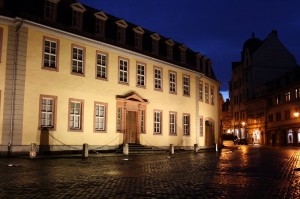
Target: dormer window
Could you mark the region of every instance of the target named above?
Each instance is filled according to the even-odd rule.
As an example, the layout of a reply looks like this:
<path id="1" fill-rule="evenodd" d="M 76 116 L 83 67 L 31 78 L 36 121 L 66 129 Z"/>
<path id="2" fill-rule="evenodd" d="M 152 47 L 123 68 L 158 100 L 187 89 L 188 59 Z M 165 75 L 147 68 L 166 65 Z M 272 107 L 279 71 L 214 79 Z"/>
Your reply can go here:
<path id="1" fill-rule="evenodd" d="M 106 14 L 102 11 L 99 12 L 94 14 L 95 18 L 96 16 L 96 21 L 95 34 L 102 37 L 105 36 L 105 23 L 108 18 Z"/>
<path id="2" fill-rule="evenodd" d="M 205 74 L 206 63 L 206 59 L 205 56 L 202 56 L 201 60 L 201 64 L 200 71 L 201 72 Z"/>
<path id="3" fill-rule="evenodd" d="M 167 58 L 169 59 L 173 59 L 173 47 L 175 43 L 170 39 L 166 41 L 167 47 Z"/>
<path id="4" fill-rule="evenodd" d="M 151 35 L 152 41 L 152 53 L 158 55 L 159 53 L 159 44 L 160 36 L 156 33 L 155 33 Z"/>
<path id="5" fill-rule="evenodd" d="M 142 49 L 143 45 L 143 37 L 144 31 L 141 27 L 137 27 L 133 29 L 135 33 L 135 47 L 138 49 Z"/>
<path id="6" fill-rule="evenodd" d="M 72 18 L 72 27 L 79 30 L 82 30 L 83 22 L 83 14 L 86 10 L 82 4 L 78 2 L 79 3 L 75 3 L 71 5 L 72 9 L 73 9 Z"/>
<path id="7" fill-rule="evenodd" d="M 196 55 L 196 68 L 199 72 L 201 65 L 201 55 L 202 54 L 198 53 Z"/>
<path id="8" fill-rule="evenodd" d="M 182 64 L 186 64 L 186 53 L 187 47 L 185 45 L 181 45 L 180 47 L 179 45 L 180 51 L 180 61 Z"/>
<path id="9" fill-rule="evenodd" d="M 4 8 L 4 0 L 0 0 L 0 9 Z"/>
<path id="10" fill-rule="evenodd" d="M 120 20 L 116 22 L 117 26 L 118 26 L 117 29 L 117 41 L 121 43 L 125 43 L 126 41 L 126 28 L 128 27 L 127 23 L 123 20 Z"/>
<path id="11" fill-rule="evenodd" d="M 45 1 L 44 10 L 44 18 L 49 20 L 56 21 L 57 13 L 57 2 L 58 4 L 59 0 L 47 0 Z M 0 0 L 0 6 L 1 8 L 1 4 L 2 0 Z"/>

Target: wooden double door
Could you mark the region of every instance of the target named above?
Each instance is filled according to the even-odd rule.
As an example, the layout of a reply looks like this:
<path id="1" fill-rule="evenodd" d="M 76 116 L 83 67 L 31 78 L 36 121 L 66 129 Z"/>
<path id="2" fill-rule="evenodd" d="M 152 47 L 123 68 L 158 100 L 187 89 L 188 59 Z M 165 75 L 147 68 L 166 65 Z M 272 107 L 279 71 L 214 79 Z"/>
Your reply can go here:
<path id="1" fill-rule="evenodd" d="M 138 131 L 137 118 L 137 112 L 135 111 L 129 111 L 127 112 L 126 123 L 126 142 L 129 143 L 139 143 Z"/>

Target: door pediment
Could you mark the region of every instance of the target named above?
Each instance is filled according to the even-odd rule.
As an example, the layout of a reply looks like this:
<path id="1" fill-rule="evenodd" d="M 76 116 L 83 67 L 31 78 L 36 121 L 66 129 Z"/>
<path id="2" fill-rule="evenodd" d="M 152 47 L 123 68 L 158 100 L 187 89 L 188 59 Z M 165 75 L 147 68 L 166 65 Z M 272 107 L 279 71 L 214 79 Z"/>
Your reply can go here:
<path id="1" fill-rule="evenodd" d="M 148 103 L 148 100 L 146 99 L 144 99 L 136 93 L 134 92 L 130 92 L 124 95 L 118 95 L 116 96 L 117 100 L 132 101 L 143 103 Z"/>

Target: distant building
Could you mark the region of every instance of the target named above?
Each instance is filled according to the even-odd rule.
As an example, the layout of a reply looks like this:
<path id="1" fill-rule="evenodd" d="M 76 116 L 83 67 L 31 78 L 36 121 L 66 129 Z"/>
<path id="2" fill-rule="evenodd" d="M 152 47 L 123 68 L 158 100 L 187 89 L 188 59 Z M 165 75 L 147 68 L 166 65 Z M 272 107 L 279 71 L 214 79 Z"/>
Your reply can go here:
<path id="1" fill-rule="evenodd" d="M 286 48 L 280 41 L 276 31 L 272 31 L 266 39 L 262 40 L 255 38 L 254 33 L 251 38 L 244 43 L 242 54 L 241 61 L 232 63 L 232 78 L 230 82 L 230 88 L 231 110 L 232 116 L 231 125 L 234 130 L 232 133 L 240 138 L 247 138 L 249 143 L 270 144 L 268 143 L 280 142 L 277 134 L 271 132 L 271 126 L 274 126 L 270 120 L 267 120 L 268 115 L 274 115 L 275 106 L 269 104 L 269 97 L 275 93 L 279 95 L 283 92 L 283 87 L 278 87 L 274 90 L 269 90 L 270 86 L 270 82 L 277 81 L 283 74 L 287 74 L 280 81 L 286 81 L 285 86 L 286 90 L 295 89 L 292 87 L 298 84 L 289 80 L 293 79 L 291 71 L 297 70 L 296 59 Z M 285 122 L 277 123 L 276 128 L 283 128 L 287 124 L 289 119 L 285 119 Z M 289 106 L 291 112 L 293 105 L 287 102 L 286 110 Z M 290 97 L 296 92 L 291 90 Z M 282 113 L 278 113 L 276 117 L 281 117 Z M 294 96 L 295 102 L 298 101 Z M 286 138 L 282 136 L 281 140 Z"/>
<path id="2" fill-rule="evenodd" d="M 164 148 L 168 148 L 172 143 L 176 148 L 191 149 L 196 144 L 200 147 L 210 147 L 219 142 L 219 92 L 220 82 L 216 79 L 210 60 L 203 55 L 190 49 L 185 45 L 126 21 L 72 0 L 29 0 L 25 1 L 9 0 L 0 0 L 0 152 L 24 152 L 29 150 L 28 146 L 32 143 L 36 143 L 40 149 L 47 151 L 76 150 L 81 149 L 84 143 L 88 143 L 91 149 L 100 150 L 115 149 L 125 143 L 133 143 Z"/>

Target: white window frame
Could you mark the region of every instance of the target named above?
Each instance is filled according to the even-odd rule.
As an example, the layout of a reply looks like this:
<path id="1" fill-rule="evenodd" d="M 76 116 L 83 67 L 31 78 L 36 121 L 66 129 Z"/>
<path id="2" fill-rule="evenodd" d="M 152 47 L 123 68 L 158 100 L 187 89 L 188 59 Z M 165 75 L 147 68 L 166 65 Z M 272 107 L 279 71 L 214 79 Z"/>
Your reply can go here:
<path id="1" fill-rule="evenodd" d="M 85 52 L 84 48 L 79 47 L 77 46 L 73 46 L 72 49 L 72 73 L 80 74 L 84 74 L 84 52 Z"/>
<path id="2" fill-rule="evenodd" d="M 98 131 L 106 131 L 106 127 L 107 111 L 107 105 L 103 103 L 95 102 L 95 130 Z"/>
<path id="3" fill-rule="evenodd" d="M 176 72 L 170 71 L 169 74 L 169 92 L 173 94 L 176 94 L 177 92 L 177 76 Z"/>
<path id="4" fill-rule="evenodd" d="M 186 75 L 183 75 L 183 95 L 186 96 L 190 96 L 190 77 Z"/>
<path id="5" fill-rule="evenodd" d="M 201 80 L 199 80 L 199 100 L 202 101 L 203 101 L 203 81 Z"/>
<path id="6" fill-rule="evenodd" d="M 82 130 L 82 105 L 83 105 L 81 101 L 71 100 L 70 100 L 69 117 L 70 117 L 69 122 L 69 126 L 70 130 Z"/>
<path id="7" fill-rule="evenodd" d="M 58 67 L 58 52 L 59 42 L 55 40 L 45 37 L 44 38 L 44 42 L 43 59 L 43 67 L 46 68 L 53 69 L 57 69 Z"/>
<path id="8" fill-rule="evenodd" d="M 162 89 L 162 83 L 163 81 L 162 76 L 163 72 L 161 68 L 155 67 L 154 70 L 154 89 L 157 90 L 161 91 Z"/>
<path id="9" fill-rule="evenodd" d="M 162 134 L 162 111 L 154 111 L 154 134 Z"/>
<path id="10" fill-rule="evenodd" d="M 184 135 L 190 135 L 190 114 L 183 114 L 183 131 Z"/>
<path id="11" fill-rule="evenodd" d="M 55 100 L 53 98 L 49 97 L 42 97 L 41 100 L 41 127 L 44 128 L 53 128 L 54 126 L 54 116 Z"/>
<path id="12" fill-rule="evenodd" d="M 205 103 L 208 103 L 209 105 L 209 84 L 205 83 Z"/>
<path id="13" fill-rule="evenodd" d="M 108 57 L 106 53 L 103 53 L 98 51 L 96 54 L 96 61 L 97 59 L 96 68 L 96 77 L 102 79 L 107 79 L 107 64 L 108 62 L 107 57 Z"/>
<path id="14" fill-rule="evenodd" d="M 172 135 L 176 135 L 177 133 L 177 128 L 176 130 L 177 123 L 176 125 L 177 121 L 177 116 L 176 112 L 170 112 L 169 115 L 169 134 Z"/>
<path id="15" fill-rule="evenodd" d="M 137 63 L 137 86 L 141 87 L 145 87 L 146 85 L 146 65 L 141 63 Z"/>
<path id="16" fill-rule="evenodd" d="M 211 105 L 214 105 L 214 88 L 212 85 L 210 88 L 210 97 Z"/>
<path id="17" fill-rule="evenodd" d="M 119 83 L 128 84 L 129 80 L 129 75 L 128 77 L 129 71 L 129 61 L 125 59 L 121 58 L 119 60 Z"/>

